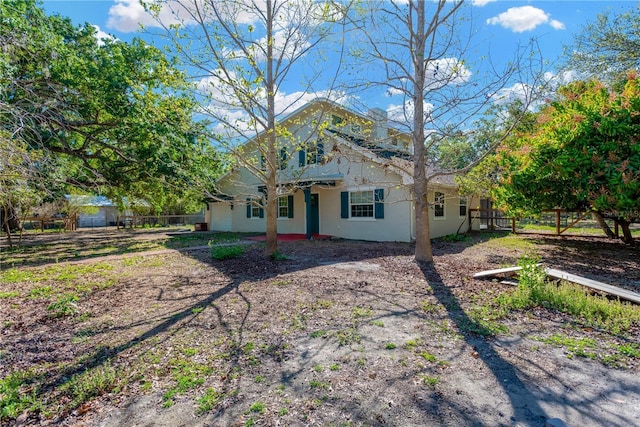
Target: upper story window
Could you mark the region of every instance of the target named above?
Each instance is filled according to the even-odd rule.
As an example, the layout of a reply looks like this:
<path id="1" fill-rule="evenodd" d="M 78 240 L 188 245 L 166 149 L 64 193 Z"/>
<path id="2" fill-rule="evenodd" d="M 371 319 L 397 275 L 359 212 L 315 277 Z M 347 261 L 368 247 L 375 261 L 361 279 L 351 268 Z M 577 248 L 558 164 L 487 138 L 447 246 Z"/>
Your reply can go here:
<path id="1" fill-rule="evenodd" d="M 340 116 L 336 115 L 332 115 L 331 122 L 332 125 L 335 126 L 342 126 L 344 123 L 344 118 Z"/>
<path id="2" fill-rule="evenodd" d="M 351 127 L 351 132 L 354 134 L 360 134 L 361 132 L 361 126 L 358 124 L 352 124 Z"/>
<path id="3" fill-rule="evenodd" d="M 281 148 L 280 153 L 279 170 L 283 170 L 287 169 L 288 165 L 288 158 L 289 156 L 286 149 L 285 148 Z"/>
<path id="4" fill-rule="evenodd" d="M 320 164 L 324 162 L 324 145 L 322 140 L 318 140 L 315 144 L 310 144 L 303 149 L 299 153 L 299 166 L 302 167 L 308 165 L 316 164 Z"/>
<path id="5" fill-rule="evenodd" d="M 445 216 L 445 197 L 444 193 L 440 192 L 435 192 L 434 195 L 434 217 L 439 218 L 444 218 Z"/>

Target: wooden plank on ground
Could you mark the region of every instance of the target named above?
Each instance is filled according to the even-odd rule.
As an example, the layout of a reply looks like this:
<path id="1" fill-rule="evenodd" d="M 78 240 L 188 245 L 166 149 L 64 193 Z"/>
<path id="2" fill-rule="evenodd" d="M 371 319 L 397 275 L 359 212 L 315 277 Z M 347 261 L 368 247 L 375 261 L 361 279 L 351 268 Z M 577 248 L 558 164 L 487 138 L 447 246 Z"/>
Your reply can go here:
<path id="1" fill-rule="evenodd" d="M 548 276 L 558 279 L 572 282 L 616 296 L 622 299 L 633 302 L 640 305 L 640 294 L 624 289 L 597 281 L 554 269 L 548 268 L 545 270 Z"/>
<path id="2" fill-rule="evenodd" d="M 498 269 L 482 271 L 474 274 L 472 278 L 479 278 L 493 276 L 500 274 L 513 275 L 518 271 L 523 268 L 515 265 L 514 267 L 510 267 Z"/>

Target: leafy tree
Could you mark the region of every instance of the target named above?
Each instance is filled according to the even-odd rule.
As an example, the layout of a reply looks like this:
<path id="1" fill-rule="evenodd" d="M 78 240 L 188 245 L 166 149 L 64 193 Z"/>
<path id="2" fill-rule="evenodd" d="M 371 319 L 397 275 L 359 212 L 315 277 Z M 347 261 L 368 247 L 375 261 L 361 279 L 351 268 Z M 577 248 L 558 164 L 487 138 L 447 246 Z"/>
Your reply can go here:
<path id="1" fill-rule="evenodd" d="M 362 86 L 369 88 L 385 87 L 389 92 L 403 97 L 401 111 L 395 125 L 407 128 L 413 139 L 413 161 L 406 164 L 405 171 L 413 176 L 412 193 L 415 213 L 416 229 L 415 260 L 422 262 L 433 262 L 430 237 L 429 214 L 430 203 L 428 196 L 433 180 L 444 175 L 453 175 L 463 173 L 475 166 L 513 130 L 515 124 L 501 128 L 501 136 L 485 147 L 483 153 L 474 154 L 467 151 L 447 165 L 430 163 L 447 151 L 439 148 L 444 143 L 455 150 L 463 148 L 459 143 L 456 148 L 452 137 L 468 128 L 468 122 L 501 97 L 501 91 L 518 82 L 529 81 L 530 85 L 518 83 L 525 101 L 525 110 L 532 99 L 541 63 L 534 45 L 516 49 L 513 59 L 500 69 L 486 57 L 475 64 L 470 62 L 473 32 L 465 2 L 442 0 L 429 2 L 420 0 L 367 2 L 369 14 L 359 21 L 360 16 L 354 17 L 354 23 L 368 42 L 367 49 L 357 49 L 358 60 L 369 68 L 373 62 L 383 68 L 382 79 L 377 79 L 368 72 L 363 72 Z"/>
<path id="2" fill-rule="evenodd" d="M 575 82 L 560 89 L 557 100 L 550 102 L 541 112 L 536 130 L 525 136 L 520 150 L 513 152 L 503 152 L 501 158 L 501 184 L 496 194 L 497 202 L 516 215 L 538 214 L 541 210 L 559 207 L 574 210 L 589 209 L 604 217 L 616 220 L 622 227 L 625 242 L 629 243 L 633 241 L 629 226 L 640 218 L 640 145 L 637 140 L 640 133 L 640 79 L 634 74 L 630 74 L 620 90 L 610 89 L 596 80 Z"/>
<path id="3" fill-rule="evenodd" d="M 597 78 L 601 80 L 613 81 L 623 76 L 628 70 L 640 70 L 640 4 L 636 2 L 635 7 L 624 12 L 615 14 L 610 11 L 598 15 L 595 21 L 587 23 L 575 37 L 572 45 L 565 47 L 567 62 L 564 67 L 567 71 L 576 71 L 580 73 L 586 78 Z"/>
<path id="4" fill-rule="evenodd" d="M 94 27 L 88 24 L 75 28 L 68 19 L 58 16 L 47 16 L 35 0 L 13 0 L 0 3 L 0 103 L 2 149 L 12 161 L 10 168 L 1 172 L 11 170 L 11 185 L 49 192 L 58 197 L 71 186 L 100 190 L 104 194 L 117 198 L 124 195 L 148 197 L 160 191 L 165 199 L 169 192 L 181 193 L 188 183 L 194 186 L 216 170 L 217 158 L 208 141 L 204 124 L 193 121 L 196 104 L 183 74 L 157 49 L 137 39 L 130 43 L 113 40 L 97 40 Z M 9 200 L 7 185 L 0 187 L 5 200 Z"/>
<path id="5" fill-rule="evenodd" d="M 340 16 L 330 4 L 308 0 L 271 0 L 257 1 L 235 0 L 206 0 L 200 1 L 176 0 L 169 3 L 158 1 L 149 2 L 148 7 L 164 30 L 163 35 L 173 41 L 173 51 L 189 68 L 197 84 L 201 109 L 212 121 L 220 142 L 235 164 L 246 170 L 261 183 L 265 193 L 260 202 L 266 213 L 266 256 L 277 253 L 277 203 L 280 187 L 277 177 L 278 173 L 296 153 L 291 147 L 304 145 L 306 141 L 297 141 L 279 122 L 282 113 L 294 112 L 326 66 L 320 61 L 313 62 L 318 48 L 331 34 L 332 21 Z M 290 80 L 294 70 L 302 71 L 307 80 L 300 82 L 304 89 L 288 97 L 284 89 L 286 85 L 296 85 Z M 246 197 L 256 198 L 255 188 L 248 188 Z"/>
<path id="6" fill-rule="evenodd" d="M 530 111 L 525 110 L 523 103 L 519 100 L 505 105 L 494 105 L 486 111 L 482 118 L 474 123 L 472 132 L 450 142 L 446 139 L 439 148 L 441 152 L 440 159 L 447 168 L 461 168 L 468 164 L 470 164 L 494 145 L 496 141 L 501 141 L 499 145 L 465 174 L 456 176 L 455 180 L 460 187 L 460 194 L 478 196 L 484 198 L 491 198 L 498 184 L 500 152 L 519 149 L 522 142 L 521 136 L 525 133 L 532 131 L 535 127 L 537 115 Z M 515 126 L 514 131 L 504 139 L 503 130 Z M 458 150 L 452 152 L 451 144 Z"/>

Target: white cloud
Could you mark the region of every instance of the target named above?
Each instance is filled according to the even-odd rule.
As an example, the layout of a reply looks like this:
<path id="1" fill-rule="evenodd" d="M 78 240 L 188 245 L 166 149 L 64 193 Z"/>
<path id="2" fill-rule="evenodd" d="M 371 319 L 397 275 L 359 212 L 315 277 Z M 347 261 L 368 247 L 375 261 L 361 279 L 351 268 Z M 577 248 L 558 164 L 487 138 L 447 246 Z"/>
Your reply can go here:
<path id="1" fill-rule="evenodd" d="M 495 103 L 500 104 L 508 104 L 518 99 L 526 103 L 529 99 L 531 95 L 531 86 L 524 83 L 516 83 L 510 87 L 506 87 L 500 90 L 492 96 Z"/>
<path id="2" fill-rule="evenodd" d="M 386 109 L 388 120 L 399 125 L 404 125 L 411 124 L 413 120 L 414 109 L 413 106 L 413 100 L 409 99 L 404 102 L 405 103 L 399 105 L 395 104 L 390 104 Z M 428 118 L 433 110 L 433 104 L 426 102 L 424 102 L 423 106 L 425 118 L 428 122 Z"/>
<path id="3" fill-rule="evenodd" d="M 489 3 L 496 1 L 497 0 L 472 0 L 472 4 L 473 6 L 482 7 L 488 4 Z"/>
<path id="4" fill-rule="evenodd" d="M 218 122 L 214 128 L 215 132 L 233 139 L 240 137 L 246 138 L 254 136 L 256 130 L 249 115 L 240 105 L 230 85 L 224 83 L 221 71 L 217 70 L 210 76 L 199 81 L 196 85 L 198 92 L 207 98 L 208 102 L 201 111 Z M 347 96 L 341 91 L 328 91 L 306 92 L 300 91 L 289 93 L 278 91 L 275 97 L 275 114 L 281 118 L 293 112 L 312 100 L 318 98 L 326 98 L 338 103 L 345 103 Z M 254 92 L 254 99 L 258 102 L 266 101 L 264 89 L 257 87 Z M 235 82 L 239 76 L 230 74 L 230 81 Z"/>
<path id="5" fill-rule="evenodd" d="M 487 23 L 491 25 L 500 25 L 504 28 L 509 29 L 516 33 L 530 31 L 543 24 L 548 23 L 550 19 L 550 15 L 543 10 L 532 6 L 523 6 L 510 8 L 506 11 L 494 17 L 487 19 Z M 550 24 L 555 30 L 564 29 L 564 23 L 553 19 Z"/>
<path id="6" fill-rule="evenodd" d="M 194 16 L 199 15 L 204 22 L 210 22 L 215 21 L 212 4 L 221 17 L 237 25 L 250 24 L 255 24 L 263 20 L 266 2 L 262 0 L 239 2 L 241 1 L 216 1 L 212 3 L 198 0 L 167 0 L 159 2 L 157 17 L 145 11 L 139 0 L 115 0 L 115 4 L 110 8 L 107 27 L 124 32 L 130 32 L 137 31 L 141 26 L 150 27 L 160 27 L 178 24 L 187 25 L 195 23 Z M 324 10 L 320 6 L 309 8 L 309 4 L 304 0 L 299 0 L 302 7 L 294 7 L 289 4 L 281 9 L 276 17 L 275 30 L 292 27 L 300 20 L 307 20 L 311 22 Z M 196 15 L 196 5 L 198 11 Z"/>
<path id="7" fill-rule="evenodd" d="M 157 21 L 148 13 L 144 9 L 138 0 L 116 0 L 115 4 L 109 9 L 109 17 L 107 23 L 107 27 L 113 29 L 123 32 L 132 32 L 137 31 L 140 27 L 140 25 L 149 26 L 157 26 Z"/>
<path id="8" fill-rule="evenodd" d="M 103 45 L 105 40 L 115 41 L 118 40 L 118 39 L 111 35 L 101 30 L 99 26 L 95 25 L 92 25 L 95 29 L 96 32 L 95 35 L 99 45 Z"/>
<path id="9" fill-rule="evenodd" d="M 472 72 L 465 66 L 464 62 L 456 58 L 441 58 L 427 63 L 426 72 L 425 90 L 436 90 L 450 84 L 461 84 L 466 82 L 471 78 Z"/>

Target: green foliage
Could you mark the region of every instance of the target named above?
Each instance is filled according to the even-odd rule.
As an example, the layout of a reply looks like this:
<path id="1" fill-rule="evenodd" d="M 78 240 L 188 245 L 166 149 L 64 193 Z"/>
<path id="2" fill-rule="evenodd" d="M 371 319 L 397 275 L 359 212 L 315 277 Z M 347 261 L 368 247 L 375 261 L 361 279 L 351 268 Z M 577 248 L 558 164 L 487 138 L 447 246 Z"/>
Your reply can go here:
<path id="1" fill-rule="evenodd" d="M 497 316 L 505 314 L 509 309 L 524 309 L 535 306 L 541 305 L 573 315 L 579 318 L 584 324 L 604 329 L 616 334 L 630 330 L 634 324 L 640 324 L 640 308 L 634 305 L 587 294 L 583 288 L 569 283 L 563 283 L 559 285 L 546 281 L 543 267 L 536 265 L 537 259 L 523 259 L 520 264 L 523 268 L 520 274 L 520 283 L 514 292 L 500 295 L 497 299 Z"/>
<path id="2" fill-rule="evenodd" d="M 8 419 L 14 419 L 25 411 L 32 412 L 36 412 L 42 407 L 42 403 L 38 398 L 38 393 L 40 389 L 38 382 L 38 376 L 32 371 L 15 371 L 0 379 L 0 421 Z"/>
<path id="3" fill-rule="evenodd" d="M 278 251 L 276 251 L 270 255 L 271 259 L 272 259 L 275 261 L 283 261 L 288 259 L 288 257 L 280 252 Z"/>
<path id="4" fill-rule="evenodd" d="M 24 270 L 12 268 L 4 271 L 0 277 L 0 283 L 15 283 L 22 282 L 30 280 L 33 280 L 34 274 L 31 270 Z"/>
<path id="5" fill-rule="evenodd" d="M 78 296 L 74 294 L 65 294 L 60 296 L 56 301 L 47 306 L 47 311 L 51 312 L 51 315 L 56 318 L 70 316 L 75 315 L 78 311 L 77 300 L 78 302 Z"/>
<path id="6" fill-rule="evenodd" d="M 630 75 L 619 89 L 611 89 L 596 81 L 575 82 L 558 90 L 558 100 L 548 103 L 539 116 L 537 129 L 523 136 L 521 147 L 517 150 L 503 151 L 500 158 L 501 172 L 500 187 L 495 191 L 496 202 L 508 210 L 510 215 L 525 216 L 538 214 L 541 210 L 561 207 L 570 210 L 594 210 L 608 218 L 614 218 L 620 222 L 628 242 L 632 239 L 627 226 L 640 218 L 640 146 L 636 141 L 636 135 L 640 134 L 640 79 L 634 75 Z"/>
<path id="7" fill-rule="evenodd" d="M 237 245 L 233 246 L 211 246 L 211 255 L 213 259 L 219 260 L 223 260 L 237 258 L 243 255 L 245 251 L 245 247 Z"/>
<path id="8" fill-rule="evenodd" d="M 594 339 L 588 338 L 577 338 L 569 337 L 557 334 L 554 334 L 546 338 L 538 338 L 539 341 L 558 346 L 565 347 L 568 351 L 567 357 L 571 358 L 574 356 L 585 357 L 593 359 L 597 358 L 595 351 L 596 347 L 596 343 Z"/>
<path id="9" fill-rule="evenodd" d="M 586 23 L 580 31 L 575 34 L 573 44 L 565 47 L 567 63 L 564 67 L 572 72 L 576 71 L 593 77 L 604 78 L 609 81 L 616 79 L 630 70 L 640 70 L 640 51 L 638 47 L 638 29 L 640 25 L 640 6 L 636 2 L 635 9 L 629 9 L 619 13 L 613 13 L 610 9 L 599 15 L 594 21 Z"/>
<path id="10" fill-rule="evenodd" d="M 70 406 L 74 408 L 95 397 L 110 392 L 116 388 L 118 384 L 119 379 L 118 371 L 112 366 L 110 360 L 96 367 L 75 375 L 60 388 L 70 396 L 71 400 Z"/>
<path id="11" fill-rule="evenodd" d="M 224 394 L 217 391 L 214 388 L 210 387 L 205 390 L 203 395 L 197 401 L 198 405 L 197 412 L 203 414 L 212 411 L 220 401 L 224 395 Z"/>
<path id="12" fill-rule="evenodd" d="M 176 384 L 163 394 L 163 407 L 169 407 L 173 405 L 173 398 L 177 395 L 185 392 L 190 389 L 194 388 L 203 384 L 207 376 L 209 376 L 213 370 L 210 366 L 190 360 L 178 358 L 171 361 L 171 376 Z"/>
<path id="13" fill-rule="evenodd" d="M 257 401 L 250 406 L 250 411 L 256 413 L 263 413 L 266 408 L 266 404 L 262 402 L 258 401 Z"/>
<path id="14" fill-rule="evenodd" d="M 123 195 L 145 198 L 155 209 L 174 204 L 199 208 L 198 184 L 217 176 L 219 159 L 209 143 L 205 124 L 193 121 L 196 105 L 191 88 L 185 76 L 160 50 L 138 39 L 128 42 L 112 39 L 98 41 L 94 27 L 87 23 L 75 28 L 69 19 L 55 15 L 49 17 L 35 0 L 8 0 L 0 3 L 0 44 L 4 47 L 0 53 L 0 104 L 3 117 L 0 139 L 0 153 L 12 161 L 11 176 L 3 174 L 0 192 L 15 199 L 18 189 L 22 191 L 19 201 L 26 201 L 35 193 L 34 201 L 44 195 L 58 197 L 68 192 L 70 186 L 81 188 L 98 188 L 109 197 L 121 202 Z M 5 133 L 10 136 L 11 144 L 5 144 Z"/>
<path id="15" fill-rule="evenodd" d="M 10 298 L 14 298 L 20 296 L 20 293 L 17 291 L 0 291 L 0 299 Z"/>
<path id="16" fill-rule="evenodd" d="M 471 240 L 472 239 L 468 236 L 464 234 L 449 234 L 438 238 L 439 241 L 446 242 L 467 242 Z"/>
<path id="17" fill-rule="evenodd" d="M 341 330 L 336 333 L 336 337 L 340 346 L 350 345 L 355 343 L 359 343 L 361 341 L 362 337 L 358 332 L 355 327 L 350 327 Z"/>

